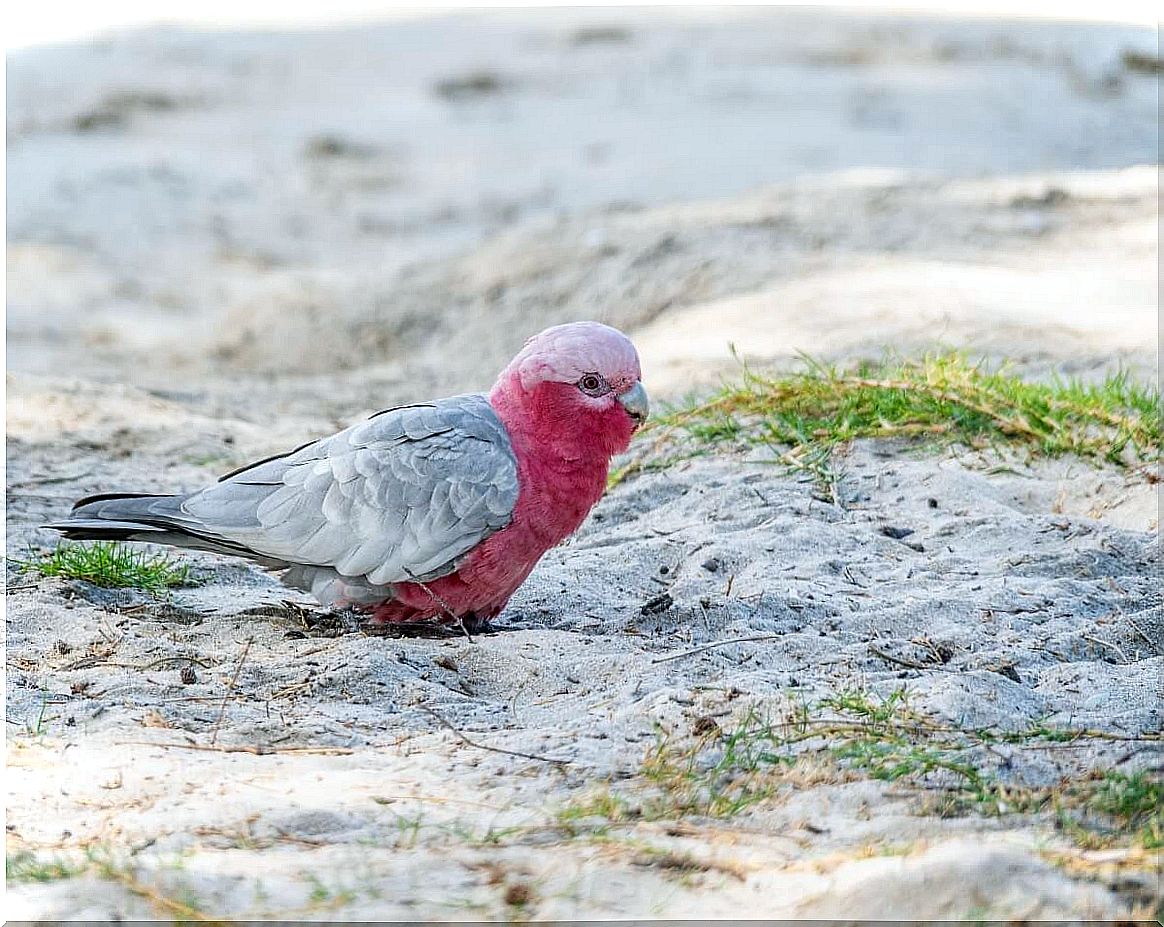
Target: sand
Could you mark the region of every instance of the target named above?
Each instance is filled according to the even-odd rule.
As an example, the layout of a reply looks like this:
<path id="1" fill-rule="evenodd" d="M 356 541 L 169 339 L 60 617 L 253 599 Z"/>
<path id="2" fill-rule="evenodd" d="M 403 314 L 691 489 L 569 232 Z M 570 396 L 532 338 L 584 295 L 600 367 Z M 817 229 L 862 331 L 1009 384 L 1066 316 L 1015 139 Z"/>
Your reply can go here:
<path id="1" fill-rule="evenodd" d="M 530 331 L 587 316 L 623 326 L 638 343 L 651 392 L 671 401 L 733 374 L 731 347 L 757 366 L 787 370 L 801 350 L 834 361 L 951 346 L 1012 363 L 1024 375 L 1097 377 L 1119 368 L 1157 378 L 1156 83 L 1122 63 L 1125 49 L 1153 50 L 1153 33 L 1140 28 L 782 12 L 673 17 L 617 11 L 447 17 L 338 31 L 227 33 L 151 30 L 9 57 L 7 553 L 54 542 L 39 527 L 87 491 L 184 489 L 402 400 L 484 386 Z M 571 838 L 558 813 L 612 786 L 637 795 L 644 762 L 660 741 L 859 688 L 881 698 L 905 688 L 913 708 L 943 723 L 1021 731 L 1035 724 L 1096 729 L 1113 738 L 1066 750 L 1005 746 L 979 760 L 1006 783 L 1035 788 L 1098 771 L 1157 769 L 1161 682 L 1158 483 L 1067 459 L 1045 463 L 864 441 L 846 451 L 838 506 L 761 455 L 695 461 L 630 479 L 608 494 L 576 538 L 548 554 L 489 634 L 373 637 L 315 619 L 309 603 L 248 564 L 190 554 L 199 584 L 162 599 L 7 571 L 8 852 L 105 860 L 76 878 L 8 885 L 9 917 L 61 919 L 172 916 L 416 919 L 677 917 L 1112 918 L 1153 910 L 1159 893 L 1151 858 L 1080 849 L 1043 814 L 934 816 L 918 791 L 860 776 L 805 776 L 731 820 L 634 821 Z"/>

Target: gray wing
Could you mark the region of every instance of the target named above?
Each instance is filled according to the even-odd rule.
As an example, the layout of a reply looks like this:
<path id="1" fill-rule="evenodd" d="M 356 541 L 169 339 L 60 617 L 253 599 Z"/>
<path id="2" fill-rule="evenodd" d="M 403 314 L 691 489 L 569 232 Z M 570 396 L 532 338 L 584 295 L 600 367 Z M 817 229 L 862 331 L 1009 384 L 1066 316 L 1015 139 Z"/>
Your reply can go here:
<path id="1" fill-rule="evenodd" d="M 266 460 L 226 476 L 217 484 L 181 500 L 179 522 L 189 519 L 191 529 L 244 547 L 272 559 L 294 564 L 326 565 L 349 577 L 364 577 L 377 584 L 431 579 L 455 571 L 458 560 L 484 539 L 510 523 L 518 495 L 517 465 L 507 432 L 484 396 L 474 394 L 390 410 L 330 437 L 304 446 L 284 457 Z"/>

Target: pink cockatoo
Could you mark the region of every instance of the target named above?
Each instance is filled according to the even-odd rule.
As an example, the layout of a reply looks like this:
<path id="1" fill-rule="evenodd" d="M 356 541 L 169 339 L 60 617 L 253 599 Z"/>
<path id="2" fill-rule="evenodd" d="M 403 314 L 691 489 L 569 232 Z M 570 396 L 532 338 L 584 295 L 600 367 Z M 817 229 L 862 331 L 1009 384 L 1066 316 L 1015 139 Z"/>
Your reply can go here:
<path id="1" fill-rule="evenodd" d="M 478 624 L 498 615 L 544 553 L 574 532 L 604 492 L 611 456 L 624 451 L 649 410 L 635 347 L 620 331 L 594 321 L 553 326 L 532 338 L 501 373 L 489 394 L 468 394 L 391 409 L 336 434 L 232 472 L 210 486 L 185 496 L 111 492 L 78 500 L 67 520 L 50 525 L 70 538 L 141 541 L 194 548 L 245 557 L 279 573 L 285 584 L 310 591 L 321 604 L 372 613 L 371 624 L 432 619 Z"/>

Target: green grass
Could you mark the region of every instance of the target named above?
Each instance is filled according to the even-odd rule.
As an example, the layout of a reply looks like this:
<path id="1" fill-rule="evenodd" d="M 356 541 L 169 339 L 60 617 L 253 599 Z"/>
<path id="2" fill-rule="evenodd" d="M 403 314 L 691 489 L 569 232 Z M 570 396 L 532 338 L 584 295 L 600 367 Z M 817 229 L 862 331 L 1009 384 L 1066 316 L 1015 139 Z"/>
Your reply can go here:
<path id="1" fill-rule="evenodd" d="M 37 717 L 35 722 L 26 721 L 25 726 L 26 732 L 31 736 L 35 738 L 41 737 L 46 731 L 48 722 L 54 719 L 47 716 L 49 701 L 49 694 L 47 691 L 42 693 L 41 701 Z"/>
<path id="2" fill-rule="evenodd" d="M 234 918 L 217 916 L 209 911 L 209 901 L 200 897 L 183 874 L 186 867 L 186 854 L 152 865 L 141 865 L 133 860 L 135 853 L 103 844 L 94 844 L 76 852 L 72 858 L 60 855 L 42 855 L 27 849 L 6 855 L 6 880 L 11 883 L 43 883 L 69 879 L 87 875 L 117 884 L 152 907 L 160 918 L 179 924 L 208 923 L 219 924 L 236 923 Z M 304 907 L 293 910 L 259 915 L 258 919 L 298 922 L 302 916 L 351 904 L 362 892 L 372 899 L 380 896 L 377 888 L 362 884 L 371 881 L 359 875 L 362 887 L 330 886 L 313 874 L 307 874 L 309 890 Z M 268 896 L 261 883 L 255 882 L 255 901 L 262 903 Z"/>
<path id="3" fill-rule="evenodd" d="M 43 576 L 83 580 L 105 588 L 137 588 L 157 595 L 170 588 L 189 585 L 191 580 L 189 567 L 165 555 L 153 554 L 115 542 L 96 542 L 89 544 L 62 542 L 54 550 L 23 561 L 14 561 L 22 570 L 35 572 Z"/>
<path id="4" fill-rule="evenodd" d="M 85 866 L 77 865 L 62 857 L 42 858 L 31 852 L 23 851 L 6 855 L 6 881 L 16 883 L 46 883 L 71 878 L 84 871 Z"/>
<path id="5" fill-rule="evenodd" d="M 1113 737 L 1100 731 L 1055 729 L 1038 723 L 1021 732 L 968 728 L 940 723 L 912 709 L 903 690 L 880 699 L 858 691 L 842 692 L 810 705 L 802 703 L 776 722 L 749 710 L 735 726 L 690 739 L 662 732 L 645 758 L 639 780 L 598 790 L 558 810 L 558 824 L 569 832 L 603 836 L 612 824 L 686 818 L 730 818 L 763 801 L 806 785 L 869 778 L 915 789 L 922 798 L 921 811 L 946 816 L 973 813 L 992 816 L 1053 810 L 1060 830 L 1082 847 L 1128 845 L 1149 849 L 1161 846 L 1164 785 L 1159 777 L 1108 772 L 1034 788 L 1005 782 L 991 766 L 991 752 L 998 743 L 1021 744 L 1024 749 L 1045 749 L 1068 742 L 1084 743 Z"/>
<path id="6" fill-rule="evenodd" d="M 446 825 L 444 829 L 460 843 L 468 846 L 479 847 L 503 846 L 512 838 L 529 832 L 532 828 L 525 826 L 497 827 L 490 824 L 482 830 L 458 820 Z"/>
<path id="7" fill-rule="evenodd" d="M 1131 844 L 1149 850 L 1164 849 L 1164 781 L 1142 772 L 1131 774 L 1109 771 L 1066 789 L 1066 799 L 1058 809 L 1060 827 L 1071 835 L 1076 842 L 1088 849 L 1101 849 L 1120 841 L 1121 837 L 1128 838 Z"/>
<path id="8" fill-rule="evenodd" d="M 636 470 L 661 468 L 678 460 L 717 451 L 770 447 L 787 467 L 807 474 L 835 493 L 834 450 L 858 438 L 915 438 L 928 445 L 1019 450 L 1034 458 L 1072 454 L 1086 460 L 1131 468 L 1156 463 L 1161 450 L 1161 411 L 1159 391 L 1120 372 L 1093 386 L 1076 381 L 1027 382 L 1003 369 L 992 370 L 957 353 L 941 353 L 914 360 L 894 360 L 842 370 L 806 359 L 802 372 L 771 378 L 745 368 L 739 381 L 721 388 L 712 397 L 668 410 L 648 424 L 632 461 L 611 476 L 614 484 Z"/>

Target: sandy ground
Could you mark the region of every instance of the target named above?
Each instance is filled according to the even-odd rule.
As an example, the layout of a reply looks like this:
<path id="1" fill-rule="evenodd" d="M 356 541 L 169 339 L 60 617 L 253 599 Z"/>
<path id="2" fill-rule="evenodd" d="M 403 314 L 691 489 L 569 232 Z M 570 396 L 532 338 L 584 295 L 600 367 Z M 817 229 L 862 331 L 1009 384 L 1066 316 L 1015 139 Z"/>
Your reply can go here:
<path id="1" fill-rule="evenodd" d="M 842 16 L 811 11 L 683 16 L 608 11 L 454 17 L 335 32 L 204 34 L 165 29 L 9 57 L 7 548 L 10 557 L 53 538 L 36 527 L 91 490 L 185 488 L 401 400 L 484 386 L 528 333 L 566 318 L 603 318 L 634 335 L 652 392 L 671 400 L 731 373 L 731 345 L 754 364 L 786 368 L 801 350 L 834 360 L 951 345 L 1014 362 L 1028 376 L 1099 376 L 1118 367 L 1157 377 L 1157 130 L 1155 81 L 1123 62 L 1125 50 L 1154 51 L 1154 33 L 1129 27 Z M 656 739 L 852 689 L 910 692 L 912 705 L 945 722 L 1019 730 L 1035 723 L 1092 728 L 1127 739 L 1161 730 L 1158 493 L 1148 482 L 1066 460 L 1039 465 L 862 443 L 847 454 L 838 507 L 762 459 L 702 461 L 630 480 L 608 495 L 576 538 L 547 556 L 490 635 L 381 638 L 314 625 L 296 597 L 250 566 L 192 554 L 200 584 L 162 600 L 7 573 L 7 849 L 69 854 L 90 846 L 122 876 L 9 885 L 10 917 L 172 917 L 185 905 L 215 916 L 412 919 L 666 917 L 1113 918 L 1158 904 L 1158 872 L 1073 848 L 1048 816 L 923 815 L 922 796 L 872 779 L 804 781 L 729 821 L 640 822 L 572 840 L 555 826 L 557 812 L 609 781 L 633 788 Z M 1099 770 L 1160 767 L 1151 745 L 1118 739 L 1067 751 L 1004 748 L 988 762 L 1006 781 L 1034 787 Z"/>

